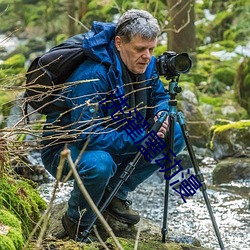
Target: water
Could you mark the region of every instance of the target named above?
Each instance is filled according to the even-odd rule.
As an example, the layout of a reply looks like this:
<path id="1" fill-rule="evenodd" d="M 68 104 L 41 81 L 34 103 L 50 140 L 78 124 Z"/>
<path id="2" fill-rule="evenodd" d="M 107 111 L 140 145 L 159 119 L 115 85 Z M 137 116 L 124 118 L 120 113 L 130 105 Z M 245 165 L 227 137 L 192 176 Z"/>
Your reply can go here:
<path id="1" fill-rule="evenodd" d="M 204 158 L 201 169 L 203 173 L 207 187 L 207 192 L 212 209 L 226 250 L 246 250 L 250 249 L 250 205 L 249 200 L 250 184 L 250 180 L 244 181 L 231 182 L 230 184 L 217 186 L 212 186 L 211 174 L 216 163 L 210 158 Z M 202 192 L 198 191 L 193 197 L 188 197 L 185 204 L 177 193 L 170 189 L 169 195 L 168 212 L 168 221 L 169 235 L 174 237 L 185 236 L 195 237 L 200 240 L 202 246 L 216 250 L 220 249 L 212 224 L 210 217 L 203 198 Z M 161 228 L 164 208 L 165 181 L 159 177 L 159 173 L 157 173 L 138 187 L 137 191 L 130 194 L 130 197 L 133 201 L 133 208 L 139 211 L 140 215 L 148 219 Z M 55 202 L 58 203 L 69 198 L 70 191 L 72 187 L 72 181 L 59 188 Z M 53 183 L 49 183 L 41 185 L 40 190 L 42 196 L 48 201 L 50 198 L 53 187 Z"/>

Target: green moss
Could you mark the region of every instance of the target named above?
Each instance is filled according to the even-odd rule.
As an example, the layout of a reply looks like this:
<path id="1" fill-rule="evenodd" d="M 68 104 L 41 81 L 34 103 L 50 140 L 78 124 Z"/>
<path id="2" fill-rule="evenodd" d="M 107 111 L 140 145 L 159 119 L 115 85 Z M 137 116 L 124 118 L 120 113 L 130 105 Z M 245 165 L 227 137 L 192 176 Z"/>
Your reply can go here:
<path id="1" fill-rule="evenodd" d="M 150 240 L 146 241 L 148 240 L 140 241 L 139 239 L 138 248 L 140 250 L 153 250 L 151 249 L 158 250 L 194 250 L 205 249 L 203 248 L 197 247 L 193 245 L 187 245 L 189 244 L 171 242 L 163 243 L 160 241 Z M 135 242 L 133 239 L 129 239 L 119 238 L 118 239 L 124 250 L 133 250 L 134 248 Z M 113 246 L 113 241 L 110 237 L 106 242 L 111 243 Z"/>
<path id="2" fill-rule="evenodd" d="M 9 211 L 1 209 L 0 212 L 0 222 L 2 225 L 10 227 L 8 230 L 8 233 L 5 235 L 0 235 L 5 237 L 0 237 L 0 249 L 21 249 L 24 243 L 24 242 L 22 234 L 21 224 L 19 220 L 12 214 Z"/>
<path id="3" fill-rule="evenodd" d="M 0 233 L 0 249 L 5 250 L 16 250 L 15 246 L 12 240 L 6 235 L 1 235 Z"/>
<path id="4" fill-rule="evenodd" d="M 3 62 L 2 67 L 3 71 L 4 69 L 8 69 L 12 67 L 19 68 L 23 68 L 25 63 L 25 58 L 23 54 L 18 54 L 14 55 Z"/>
<path id="5" fill-rule="evenodd" d="M 22 235 L 22 231 L 20 230 L 21 231 L 16 231 L 16 229 L 12 228 L 11 228 L 7 236 L 11 239 L 14 245 L 17 250 L 22 248 L 22 247 L 24 244 L 24 240 Z"/>
<path id="6" fill-rule="evenodd" d="M 2 209 L 0 209 L 0 221 L 4 224 L 11 227 L 16 228 L 16 229 L 21 230 L 21 225 L 20 221 L 15 217 L 17 216 L 15 216 L 6 210 Z"/>
<path id="7" fill-rule="evenodd" d="M 40 197 L 38 193 L 31 185 L 26 182 L 22 180 L 15 180 L 7 176 L 3 176 L 5 177 L 0 179 L 0 206 L 3 206 L 16 216 L 21 222 L 23 232 L 25 239 L 33 229 L 35 224 L 40 218 L 40 211 L 45 209 L 46 205 L 45 201 Z"/>
<path id="8" fill-rule="evenodd" d="M 219 96 L 218 97 L 214 97 L 207 95 L 200 95 L 199 99 L 200 103 L 204 103 L 212 105 L 212 106 L 221 108 L 221 107 L 224 102 L 224 101 L 223 97 Z"/>
<path id="9" fill-rule="evenodd" d="M 0 83 L 1 85 L 16 86 L 20 86 L 25 80 L 25 71 L 26 73 L 25 66 L 25 56 L 22 54 L 16 54 L 6 60 L 1 64 Z"/>
<path id="10" fill-rule="evenodd" d="M 214 133 L 224 132 L 229 130 L 234 129 L 240 130 L 242 129 L 249 128 L 250 126 L 250 121 L 241 121 L 237 122 L 224 125 L 219 125 L 215 126 Z"/>
<path id="11" fill-rule="evenodd" d="M 214 79 L 216 79 L 221 82 L 229 86 L 232 86 L 234 82 L 235 74 L 235 70 L 233 69 L 231 69 L 227 67 L 223 67 L 216 69 L 214 72 Z"/>

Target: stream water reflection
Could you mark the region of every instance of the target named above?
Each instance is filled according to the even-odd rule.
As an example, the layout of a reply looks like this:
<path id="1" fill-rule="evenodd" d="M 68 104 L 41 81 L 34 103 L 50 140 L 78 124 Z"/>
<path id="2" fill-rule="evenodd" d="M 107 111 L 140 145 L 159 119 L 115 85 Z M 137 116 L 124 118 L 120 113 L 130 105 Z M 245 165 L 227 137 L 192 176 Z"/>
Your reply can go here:
<path id="1" fill-rule="evenodd" d="M 242 182 L 242 181 L 233 182 L 227 185 L 212 186 L 211 174 L 215 164 L 211 158 L 207 158 L 203 160 L 201 169 L 204 175 L 207 187 L 207 192 L 222 239 L 226 250 L 250 250 L 250 205 L 249 200 L 250 184 L 250 180 Z M 193 197 L 188 197 L 185 204 L 177 193 L 170 189 L 169 195 L 168 212 L 168 226 L 170 230 L 170 235 L 180 239 L 184 236 L 189 236 L 197 238 L 201 241 L 202 246 L 216 250 L 220 249 L 203 197 L 202 192 L 198 191 Z M 139 211 L 140 215 L 149 219 L 160 228 L 162 227 L 162 220 L 164 208 L 164 204 L 165 182 L 161 179 L 157 173 L 146 181 L 146 182 L 139 186 L 136 192 L 131 193 L 129 198 L 133 199 L 133 208 Z M 60 188 L 56 199 L 56 203 L 67 200 L 73 183 L 68 183 Z M 53 183 L 50 183 L 41 185 L 40 190 L 42 196 L 48 201 L 50 198 Z"/>

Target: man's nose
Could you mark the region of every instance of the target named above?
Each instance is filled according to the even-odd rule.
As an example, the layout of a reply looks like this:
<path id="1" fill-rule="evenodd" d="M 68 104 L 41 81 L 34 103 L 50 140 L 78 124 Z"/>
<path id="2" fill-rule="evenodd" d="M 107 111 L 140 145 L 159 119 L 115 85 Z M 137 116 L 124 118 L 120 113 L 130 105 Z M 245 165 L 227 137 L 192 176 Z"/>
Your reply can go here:
<path id="1" fill-rule="evenodd" d="M 150 49 L 146 50 L 145 50 L 142 56 L 144 59 L 150 59 L 151 58 L 151 54 L 149 50 Z"/>

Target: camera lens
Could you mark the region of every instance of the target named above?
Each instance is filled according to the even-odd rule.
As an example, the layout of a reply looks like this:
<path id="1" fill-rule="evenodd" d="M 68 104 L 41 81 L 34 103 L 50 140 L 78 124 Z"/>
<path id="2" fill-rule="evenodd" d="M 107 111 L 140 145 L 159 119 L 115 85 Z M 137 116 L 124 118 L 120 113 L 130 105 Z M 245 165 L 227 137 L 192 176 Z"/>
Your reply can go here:
<path id="1" fill-rule="evenodd" d="M 173 59 L 175 60 L 174 64 L 175 66 L 175 70 L 180 73 L 185 73 L 190 70 L 191 65 L 191 61 L 187 54 L 185 53 L 181 53 L 183 54 L 179 54 Z"/>

